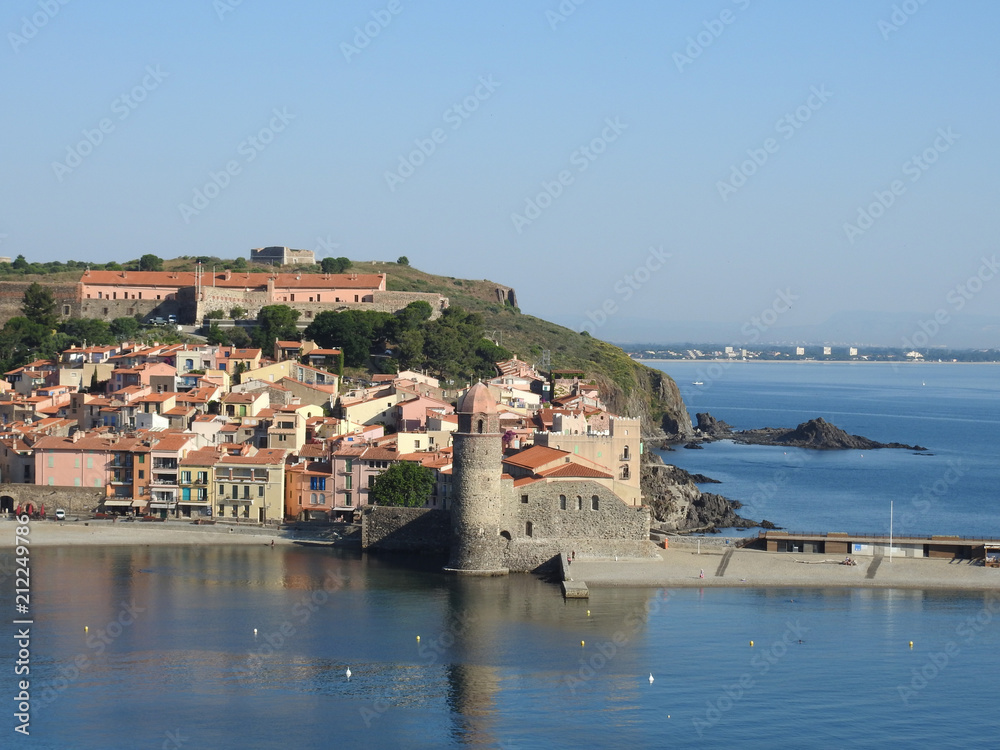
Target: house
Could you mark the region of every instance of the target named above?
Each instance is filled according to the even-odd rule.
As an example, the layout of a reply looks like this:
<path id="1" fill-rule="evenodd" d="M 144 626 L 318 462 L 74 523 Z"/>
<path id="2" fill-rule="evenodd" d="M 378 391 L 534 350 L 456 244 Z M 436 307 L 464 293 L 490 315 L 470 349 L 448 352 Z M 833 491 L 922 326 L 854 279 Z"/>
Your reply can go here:
<path id="1" fill-rule="evenodd" d="M 334 511 L 334 499 L 336 495 L 333 489 L 332 463 L 328 460 L 307 461 L 303 460 L 286 468 L 285 509 L 285 518 L 303 521 L 333 520 L 339 517 L 342 520 L 351 520 L 354 511 Z"/>
<path id="2" fill-rule="evenodd" d="M 179 484 L 180 496 L 177 503 L 177 516 L 184 518 L 211 516 L 216 505 L 215 483 L 214 479 L 215 467 L 223 456 L 222 451 L 212 446 L 191 451 L 179 461 Z"/>
<path id="3" fill-rule="evenodd" d="M 215 504 L 217 516 L 240 520 L 252 520 L 262 523 L 272 520 L 279 520 L 283 517 L 285 500 L 284 483 L 284 466 L 286 451 L 282 449 L 257 449 L 247 444 L 234 453 L 222 456 L 215 466 Z"/>

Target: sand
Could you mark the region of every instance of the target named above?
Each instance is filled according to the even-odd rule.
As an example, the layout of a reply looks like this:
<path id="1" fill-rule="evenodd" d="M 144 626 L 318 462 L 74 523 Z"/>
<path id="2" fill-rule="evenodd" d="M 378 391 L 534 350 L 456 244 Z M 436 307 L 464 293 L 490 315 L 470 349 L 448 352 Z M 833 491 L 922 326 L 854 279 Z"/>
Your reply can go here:
<path id="1" fill-rule="evenodd" d="M 569 573 L 574 581 L 584 581 L 591 588 L 618 586 L 691 587 L 854 587 L 977 590 L 1000 589 L 1000 569 L 979 566 L 967 561 L 955 561 L 927 558 L 890 558 L 855 557 L 857 566 L 842 566 L 843 556 L 833 557 L 820 554 L 781 553 L 725 547 L 721 540 L 703 543 L 699 555 L 694 540 L 677 545 L 671 538 L 671 548 L 657 550 L 657 558 L 648 560 L 577 558 L 570 567 Z"/>
<path id="2" fill-rule="evenodd" d="M 245 527 L 230 527 L 221 524 L 200 526 L 187 521 L 167 522 L 113 522 L 103 520 L 55 521 L 30 521 L 30 546 L 35 547 L 93 545 L 118 546 L 141 545 L 186 545 L 253 544 L 270 545 L 272 540 L 276 544 L 288 544 L 294 541 L 275 528 Z M 0 548 L 15 547 L 15 529 L 19 524 L 9 520 L 0 523 Z"/>

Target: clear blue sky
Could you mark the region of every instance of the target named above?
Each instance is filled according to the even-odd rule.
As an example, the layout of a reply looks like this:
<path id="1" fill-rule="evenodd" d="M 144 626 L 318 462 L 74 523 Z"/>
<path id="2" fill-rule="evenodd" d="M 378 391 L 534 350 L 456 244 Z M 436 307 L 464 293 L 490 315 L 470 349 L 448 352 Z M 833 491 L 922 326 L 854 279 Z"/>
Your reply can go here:
<path id="1" fill-rule="evenodd" d="M 1000 108 L 1000 6 L 991 2 L 843 0 L 810 3 L 727 0 L 696 2 L 583 1 L 274 3 L 257 0 L 104 3 L 7 2 L 0 16 L 3 176 L 0 198 L 0 255 L 50 259 L 126 260 L 144 254 L 245 256 L 251 247 L 274 244 L 322 250 L 324 241 L 339 244 L 332 254 L 367 260 L 405 256 L 424 270 L 461 277 L 490 278 L 516 287 L 522 310 L 579 327 L 609 299 L 615 312 L 596 334 L 622 340 L 642 321 L 718 321 L 740 326 L 776 304 L 776 289 L 798 297 L 777 326 L 819 323 L 841 310 L 1000 315 L 1000 279 L 988 280 L 957 309 L 955 291 L 997 251 Z M 898 179 L 892 204 L 861 233 L 844 228 Z M 567 183 L 529 223 L 511 217 L 563 173 Z M 194 215 L 194 194 L 235 162 L 223 188 Z M 719 186 L 752 155 L 767 159 L 741 185 Z M 398 180 L 400 161 L 428 138 L 435 150 Z M 101 142 L 78 162 L 68 153 L 107 118 Z M 628 290 L 627 276 L 650 259 L 651 246 L 671 256 L 650 261 L 657 268 Z M 353 51 L 357 27 L 378 27 L 373 15 L 392 20 Z M 911 162 L 928 150 L 934 164 Z M 263 129 L 266 145 L 246 141 Z M 576 151 L 597 140 L 590 158 Z M 476 111 L 455 112 L 466 100 Z"/>

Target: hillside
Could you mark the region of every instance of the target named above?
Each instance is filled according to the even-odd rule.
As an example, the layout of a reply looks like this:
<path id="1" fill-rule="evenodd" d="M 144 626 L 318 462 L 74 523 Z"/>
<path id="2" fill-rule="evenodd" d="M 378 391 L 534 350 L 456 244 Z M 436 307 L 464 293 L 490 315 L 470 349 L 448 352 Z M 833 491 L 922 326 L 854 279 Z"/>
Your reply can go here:
<path id="1" fill-rule="evenodd" d="M 667 375 L 633 360 L 619 347 L 519 311 L 514 289 L 488 280 L 467 280 L 429 274 L 412 267 L 388 263 L 355 262 L 350 270 L 362 273 L 387 273 L 389 290 L 431 292 L 447 296 L 451 304 L 481 314 L 485 323 L 485 335 L 523 359 L 540 367 L 544 351 L 549 351 L 549 369 L 582 368 L 596 381 L 609 408 L 615 413 L 642 416 L 646 435 L 655 435 L 662 429 L 669 436 L 688 436 L 691 428 L 689 417 L 675 382 Z"/>
<path id="2" fill-rule="evenodd" d="M 484 321 L 484 335 L 540 369 L 583 369 L 596 382 L 609 409 L 617 413 L 643 417 L 644 434 L 657 437 L 662 430 L 668 437 L 685 438 L 691 434 L 691 422 L 677 386 L 669 376 L 633 360 L 622 349 L 595 338 L 520 312 L 514 289 L 488 280 L 467 280 L 428 274 L 410 266 L 389 262 L 353 262 L 350 272 L 388 274 L 387 286 L 390 291 L 432 292 L 448 297 L 450 304 L 481 315 Z M 5 319 L 18 314 L 23 289 L 33 280 L 51 287 L 59 304 L 71 302 L 80 273 L 69 269 L 47 274 L 13 273 L 0 274 L 0 311 Z M 263 272 L 271 270 L 318 272 L 320 268 L 287 267 L 283 269 L 215 258 L 202 258 L 208 264 Z M 163 270 L 194 270 L 195 258 L 190 256 L 163 260 Z M 124 266 L 133 268 L 138 261 L 130 261 Z"/>

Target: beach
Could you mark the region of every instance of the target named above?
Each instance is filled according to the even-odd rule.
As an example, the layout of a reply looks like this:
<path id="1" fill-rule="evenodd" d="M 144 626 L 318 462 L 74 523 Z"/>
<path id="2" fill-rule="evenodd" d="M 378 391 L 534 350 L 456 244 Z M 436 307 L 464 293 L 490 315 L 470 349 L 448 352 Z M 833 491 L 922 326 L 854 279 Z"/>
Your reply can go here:
<path id="1" fill-rule="evenodd" d="M 197 545 L 270 545 L 272 540 L 276 544 L 291 544 L 294 540 L 288 537 L 286 532 L 270 527 L 215 525 L 195 525 L 189 521 L 143 522 L 116 522 L 102 519 L 73 521 L 32 520 L 29 524 L 29 543 L 31 547 L 102 546 Z M 8 520 L 0 523 L 0 549 L 15 547 L 15 530 L 20 524 Z"/>
<path id="2" fill-rule="evenodd" d="M 669 549 L 659 549 L 655 559 L 600 559 L 579 557 L 569 566 L 568 573 L 572 580 L 585 583 L 588 588 L 632 586 L 651 587 L 849 587 L 972 590 L 1000 590 L 1000 569 L 983 567 L 967 560 L 893 557 L 889 558 L 855 557 L 856 566 L 842 565 L 843 556 L 762 551 L 738 548 L 719 538 L 701 538 L 700 554 L 697 539 L 689 538 L 678 540 L 671 537 Z"/>

